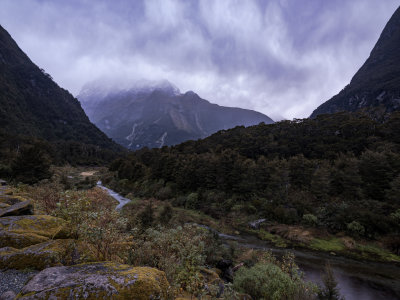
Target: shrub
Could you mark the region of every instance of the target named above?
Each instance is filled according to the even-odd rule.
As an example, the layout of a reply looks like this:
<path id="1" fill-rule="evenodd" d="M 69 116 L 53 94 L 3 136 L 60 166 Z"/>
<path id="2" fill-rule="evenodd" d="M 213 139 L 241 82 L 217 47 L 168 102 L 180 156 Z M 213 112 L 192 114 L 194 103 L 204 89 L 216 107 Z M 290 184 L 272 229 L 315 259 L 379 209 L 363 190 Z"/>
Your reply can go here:
<path id="1" fill-rule="evenodd" d="M 364 226 L 359 223 L 356 221 L 352 221 L 351 223 L 347 224 L 347 229 L 350 234 L 355 237 L 359 237 L 364 235 L 365 234 L 365 230 Z"/>
<path id="2" fill-rule="evenodd" d="M 216 245 L 213 235 L 203 228 L 193 225 L 184 225 L 186 226 L 167 229 L 162 227 L 156 228 L 148 228 L 144 233 L 137 230 L 134 236 L 133 246 L 130 252 L 128 263 L 134 265 L 155 267 L 165 272 L 170 283 L 176 290 L 183 289 L 195 295 L 201 295 L 205 289 L 203 280 L 199 268 L 205 265 L 207 261 L 212 260 L 212 256 L 219 252 L 219 245 Z"/>
<path id="3" fill-rule="evenodd" d="M 302 281 L 300 277 L 295 273 L 292 274 L 293 269 L 288 264 L 289 268 L 286 273 L 283 268 L 270 261 L 264 261 L 257 264 L 250 268 L 244 267 L 238 270 L 234 278 L 233 286 L 238 292 L 249 294 L 254 299 L 270 300 L 291 299 L 295 300 L 302 299 L 313 299 L 315 290 L 313 286 Z"/>
<path id="4" fill-rule="evenodd" d="M 316 226 L 318 222 L 318 218 L 315 215 L 311 214 L 304 214 L 303 217 L 303 222 L 308 225 L 311 226 L 315 227 Z"/>
<path id="5" fill-rule="evenodd" d="M 325 267 L 325 273 L 322 278 L 322 279 L 324 286 L 320 287 L 320 291 L 318 293 L 318 299 L 321 300 L 345 300 L 343 299 L 345 298 L 340 296 L 339 290 L 337 287 L 337 282 L 335 278 L 332 270 L 329 264 L 328 263 Z"/>

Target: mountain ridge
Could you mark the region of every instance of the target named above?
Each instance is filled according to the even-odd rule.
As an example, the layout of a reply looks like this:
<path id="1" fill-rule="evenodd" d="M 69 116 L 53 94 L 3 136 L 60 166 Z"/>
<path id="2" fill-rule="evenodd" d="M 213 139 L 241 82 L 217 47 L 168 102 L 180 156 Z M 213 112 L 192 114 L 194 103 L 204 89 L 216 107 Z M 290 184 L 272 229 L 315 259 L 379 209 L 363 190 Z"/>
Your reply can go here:
<path id="1" fill-rule="evenodd" d="M 119 146 L 117 145 L 89 121 L 82 108 L 79 101 L 66 90 L 60 87 L 53 80 L 50 75 L 33 63 L 29 57 L 24 53 L 6 30 L 0 25 L 0 128 L 10 134 L 30 136 L 44 139 L 48 141 L 75 141 L 113 150 L 118 150 Z"/>
<path id="2" fill-rule="evenodd" d="M 269 124 L 274 122 L 269 117 L 255 111 L 232 107 L 226 107 L 211 103 L 207 100 L 200 98 L 193 90 L 182 94 L 175 86 L 167 81 L 162 81 L 166 83 L 161 88 L 156 84 L 149 88 L 117 89 L 99 97 L 93 84 L 93 94 L 86 89 L 77 96 L 93 124 L 94 123 L 110 137 L 120 144 L 133 150 L 145 147 L 153 148 L 178 144 L 185 141 L 207 137 L 219 130 L 232 128 L 241 125 L 248 126 L 264 122 Z"/>
<path id="3" fill-rule="evenodd" d="M 394 13 L 386 25 L 368 58 L 362 66 L 356 73 L 349 84 L 340 92 L 329 100 L 319 106 L 311 115 L 312 118 L 320 114 L 329 113 L 333 113 L 341 111 L 363 111 L 382 116 L 400 110 L 400 11 L 400 6 Z"/>

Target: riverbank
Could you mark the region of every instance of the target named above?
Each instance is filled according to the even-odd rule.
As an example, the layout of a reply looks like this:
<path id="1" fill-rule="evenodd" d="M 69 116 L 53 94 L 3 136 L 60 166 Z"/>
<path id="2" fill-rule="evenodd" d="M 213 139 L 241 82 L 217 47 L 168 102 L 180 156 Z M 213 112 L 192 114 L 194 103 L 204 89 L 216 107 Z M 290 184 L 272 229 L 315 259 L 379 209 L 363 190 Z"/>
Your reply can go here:
<path id="1" fill-rule="evenodd" d="M 299 226 L 291 226 L 283 224 L 266 225 L 257 230 L 251 229 L 241 229 L 244 233 L 258 237 L 260 240 L 267 241 L 279 248 L 287 248 L 306 249 L 314 251 L 326 253 L 332 256 L 341 256 L 361 261 L 382 262 L 393 263 L 400 266 L 400 256 L 396 255 L 383 247 L 379 241 L 373 241 L 362 239 L 357 239 L 341 233 L 334 235 L 327 232 L 322 229 L 310 228 Z"/>

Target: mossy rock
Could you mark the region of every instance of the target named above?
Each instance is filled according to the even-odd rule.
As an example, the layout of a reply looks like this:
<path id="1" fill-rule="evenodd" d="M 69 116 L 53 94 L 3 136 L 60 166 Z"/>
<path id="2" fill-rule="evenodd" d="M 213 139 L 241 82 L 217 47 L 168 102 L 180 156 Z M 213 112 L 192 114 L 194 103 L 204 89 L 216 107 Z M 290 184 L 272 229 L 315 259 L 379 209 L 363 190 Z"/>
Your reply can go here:
<path id="1" fill-rule="evenodd" d="M 5 247 L 11 247 L 19 249 L 27 247 L 33 245 L 45 242 L 50 238 L 42 236 L 34 233 L 23 233 L 21 234 L 13 232 L 4 231 L 0 230 L 0 248 Z"/>
<path id="2" fill-rule="evenodd" d="M 204 267 L 200 267 L 199 270 L 202 278 L 205 284 L 210 285 L 218 285 L 219 283 L 223 283 L 223 281 L 219 276 L 216 271 L 217 270 L 209 269 Z"/>
<path id="3" fill-rule="evenodd" d="M 0 269 L 31 269 L 42 270 L 49 267 L 60 265 L 72 265 L 94 260 L 83 244 L 78 241 L 70 239 L 65 239 L 61 240 L 51 240 L 38 244 L 27 247 L 22 249 L 18 249 L 10 247 L 0 248 Z"/>
<path id="4" fill-rule="evenodd" d="M 167 299 L 169 284 L 166 278 L 165 273 L 156 269 L 147 267 L 133 267 L 110 262 L 96 262 L 98 263 L 83 264 L 74 266 L 66 267 L 65 266 L 48 268 L 35 275 L 25 286 L 17 297 L 17 299 L 133 299 L 138 300 L 161 299 Z"/>
<path id="5" fill-rule="evenodd" d="M 10 205 L 6 203 L 0 202 L 0 209 L 8 208 Z"/>
<path id="6" fill-rule="evenodd" d="M 23 202 L 29 200 L 29 199 L 24 198 L 20 196 L 12 196 L 5 194 L 1 195 L 0 196 L 0 203 L 9 204 L 7 205 L 12 205 Z"/>
<path id="7" fill-rule="evenodd" d="M 10 206 L 6 208 L 0 209 L 0 217 L 13 216 L 28 215 L 32 215 L 33 213 L 33 205 L 31 201 L 32 200 L 28 200 L 23 202 L 19 202 Z"/>
<path id="8" fill-rule="evenodd" d="M 67 238 L 68 236 L 67 222 L 62 219 L 46 215 L 31 215 L 29 216 L 12 216 L 0 218 L 0 248 L 9 246 L 20 249 L 32 245 L 44 242 L 49 239 L 58 238 Z"/>

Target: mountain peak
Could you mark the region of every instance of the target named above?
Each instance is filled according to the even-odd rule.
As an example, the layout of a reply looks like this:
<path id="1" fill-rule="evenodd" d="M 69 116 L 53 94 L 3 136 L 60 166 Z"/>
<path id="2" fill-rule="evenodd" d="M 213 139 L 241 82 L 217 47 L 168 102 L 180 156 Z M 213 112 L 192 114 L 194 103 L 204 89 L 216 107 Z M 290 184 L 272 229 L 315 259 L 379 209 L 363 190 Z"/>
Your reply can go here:
<path id="1" fill-rule="evenodd" d="M 195 92 L 191 91 L 181 94 L 177 88 L 168 81 L 143 83 L 137 87 L 132 87 L 126 90 L 115 90 L 113 94 L 109 94 L 102 98 L 92 99 L 98 101 L 89 101 L 81 97 L 93 98 L 93 95 L 82 93 L 79 97 L 86 112 L 91 120 L 110 137 L 125 147 L 132 149 L 161 147 L 165 145 L 175 145 L 187 140 L 203 138 L 219 130 L 232 128 L 239 125 L 249 126 L 258 124 L 261 122 L 274 123 L 269 117 L 260 113 L 244 109 L 225 107 L 213 104 L 199 97 Z"/>
<path id="2" fill-rule="evenodd" d="M 379 110 L 381 114 L 385 115 L 394 111 L 400 110 L 400 15 L 400 6 L 386 25 L 380 36 L 369 57 L 363 65 L 354 76 L 351 81 L 340 93 L 321 105 L 312 113 L 311 117 L 326 113 L 333 113 L 341 111 L 363 111 L 370 112 Z"/>
<path id="3" fill-rule="evenodd" d="M 113 78 L 100 78 L 84 85 L 77 97 L 82 101 L 97 101 L 101 99 L 105 99 L 107 97 L 122 93 L 127 93 L 133 95 L 146 94 L 150 94 L 155 91 L 162 91 L 162 92 L 172 96 L 180 95 L 180 89 L 167 80 L 148 80 L 144 79 L 129 81 L 120 80 Z"/>
<path id="4" fill-rule="evenodd" d="M 90 123 L 79 102 L 67 91 L 59 87 L 44 70 L 35 65 L 19 47 L 6 30 L 0 26 L 0 128 L 10 134 L 29 136 L 44 139 L 48 141 L 70 141 L 96 145 L 111 149 L 119 149 L 120 147 L 114 143 L 94 125 Z"/>

